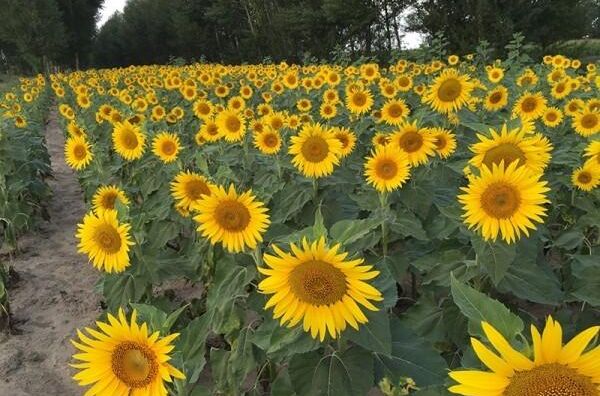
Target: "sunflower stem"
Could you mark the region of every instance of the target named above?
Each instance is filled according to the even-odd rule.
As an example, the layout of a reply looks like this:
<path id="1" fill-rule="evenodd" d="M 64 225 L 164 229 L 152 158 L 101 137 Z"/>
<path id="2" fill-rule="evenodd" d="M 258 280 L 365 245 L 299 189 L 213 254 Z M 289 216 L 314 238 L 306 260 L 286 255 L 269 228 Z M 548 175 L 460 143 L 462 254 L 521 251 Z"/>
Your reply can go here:
<path id="1" fill-rule="evenodd" d="M 318 204 L 318 180 L 317 178 L 313 178 L 312 180 L 313 188 L 313 202 L 316 207 Z"/>
<path id="2" fill-rule="evenodd" d="M 380 193 L 379 196 L 382 215 L 381 225 L 382 241 L 382 245 L 383 257 L 386 257 L 388 253 L 388 238 L 387 231 L 386 216 L 389 209 L 387 199 L 387 193 Z"/>

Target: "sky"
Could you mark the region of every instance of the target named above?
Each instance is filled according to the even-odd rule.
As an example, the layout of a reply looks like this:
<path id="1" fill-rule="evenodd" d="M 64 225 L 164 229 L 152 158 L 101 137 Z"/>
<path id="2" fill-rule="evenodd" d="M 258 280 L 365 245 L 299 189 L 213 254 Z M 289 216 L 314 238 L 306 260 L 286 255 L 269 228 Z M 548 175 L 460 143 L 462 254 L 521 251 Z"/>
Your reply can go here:
<path id="1" fill-rule="evenodd" d="M 102 8 L 100 12 L 100 17 L 97 23 L 97 27 L 101 27 L 116 11 L 122 11 L 124 7 L 127 0 L 104 0 Z"/>
<path id="2" fill-rule="evenodd" d="M 97 23 L 97 27 L 101 27 L 116 11 L 122 11 L 127 1 L 128 0 L 104 0 L 103 8 L 100 12 L 100 17 Z M 418 33 L 412 32 L 405 32 L 405 35 L 403 39 L 403 48 L 407 48 L 410 49 L 419 47 L 422 41 L 422 35 Z"/>

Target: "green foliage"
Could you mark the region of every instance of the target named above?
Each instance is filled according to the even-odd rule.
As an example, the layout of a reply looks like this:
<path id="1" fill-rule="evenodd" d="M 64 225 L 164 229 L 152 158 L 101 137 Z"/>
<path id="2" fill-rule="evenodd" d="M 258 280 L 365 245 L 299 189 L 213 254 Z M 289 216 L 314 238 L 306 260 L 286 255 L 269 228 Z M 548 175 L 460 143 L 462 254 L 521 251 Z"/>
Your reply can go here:
<path id="1" fill-rule="evenodd" d="M 533 0 L 504 2 L 485 0 L 475 1 L 457 0 L 453 1 L 437 0 L 422 0 L 415 4 L 409 17 L 409 29 L 422 32 L 432 39 L 442 32 L 448 40 L 450 51 L 461 54 L 468 53 L 481 41 L 486 40 L 494 52 L 494 56 L 505 54 L 503 47 L 515 33 L 522 32 L 527 40 L 544 47 L 561 40 L 578 39 L 588 36 L 598 37 L 598 28 L 599 4 L 597 0 L 549 0 L 537 1 Z M 578 23 L 565 23 L 566 19 Z"/>

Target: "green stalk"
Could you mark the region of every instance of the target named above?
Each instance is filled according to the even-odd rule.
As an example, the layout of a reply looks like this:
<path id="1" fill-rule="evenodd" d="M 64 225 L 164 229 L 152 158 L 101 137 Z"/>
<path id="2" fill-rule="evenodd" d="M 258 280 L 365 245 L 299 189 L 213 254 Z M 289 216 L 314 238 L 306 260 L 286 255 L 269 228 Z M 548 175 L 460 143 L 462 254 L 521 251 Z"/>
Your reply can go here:
<path id="1" fill-rule="evenodd" d="M 382 239 L 382 245 L 383 257 L 387 257 L 388 253 L 388 240 L 386 219 L 386 215 L 389 210 L 387 200 L 387 193 L 380 193 L 379 195 L 380 201 L 380 205 L 382 213 L 381 227 Z"/>

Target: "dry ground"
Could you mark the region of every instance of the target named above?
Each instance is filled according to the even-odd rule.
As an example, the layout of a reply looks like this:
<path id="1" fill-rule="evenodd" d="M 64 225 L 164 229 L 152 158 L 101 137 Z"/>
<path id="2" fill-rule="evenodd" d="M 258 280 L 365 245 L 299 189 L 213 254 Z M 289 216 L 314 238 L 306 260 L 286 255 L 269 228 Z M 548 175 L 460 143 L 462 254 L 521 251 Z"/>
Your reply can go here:
<path id="1" fill-rule="evenodd" d="M 54 196 L 48 204 L 51 221 L 44 223 L 38 231 L 32 232 L 20 239 L 21 253 L 14 258 L 11 264 L 19 278 L 9 291 L 12 314 L 13 334 L 6 336 L 0 334 L 0 396 L 56 395 L 65 396 L 83 394 L 71 378 L 74 372 L 68 365 L 73 349 L 69 341 L 75 333 L 75 329 L 92 325 L 101 310 L 98 296 L 93 287 L 99 276 L 87 262 L 86 257 L 77 254 L 75 230 L 85 211 L 83 197 L 75 175 L 65 164 L 63 151 L 64 137 L 58 126 L 54 112 L 46 129 L 46 138 L 51 156 L 54 178 L 49 181 Z"/>

